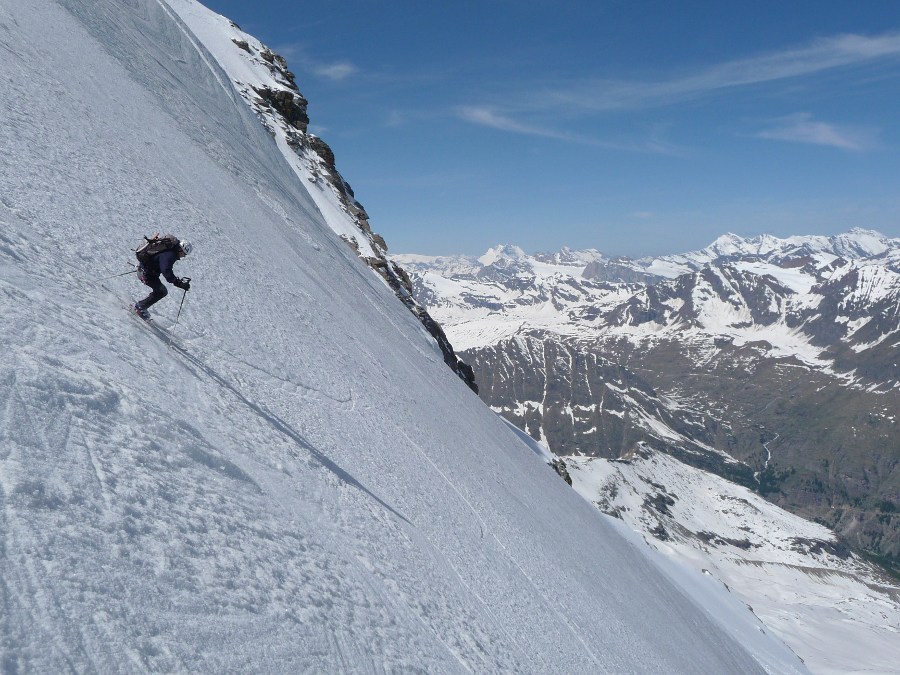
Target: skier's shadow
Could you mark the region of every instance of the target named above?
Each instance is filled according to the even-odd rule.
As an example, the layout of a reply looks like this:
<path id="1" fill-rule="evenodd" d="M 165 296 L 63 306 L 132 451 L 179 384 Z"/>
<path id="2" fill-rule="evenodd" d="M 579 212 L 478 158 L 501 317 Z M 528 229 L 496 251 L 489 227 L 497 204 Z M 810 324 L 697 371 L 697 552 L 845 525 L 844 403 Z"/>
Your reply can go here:
<path id="1" fill-rule="evenodd" d="M 272 427 L 292 440 L 316 459 L 322 466 L 330 471 L 344 483 L 360 490 L 388 511 L 409 525 L 413 525 L 408 519 L 372 492 L 345 470 L 313 446 L 287 423 L 277 415 L 245 397 L 241 392 L 204 362 L 173 341 L 169 334 L 153 324 L 147 325 L 168 343 L 170 348 L 218 384 L 229 391 L 243 404 Z M 182 364 L 190 371 L 192 369 L 186 364 Z"/>

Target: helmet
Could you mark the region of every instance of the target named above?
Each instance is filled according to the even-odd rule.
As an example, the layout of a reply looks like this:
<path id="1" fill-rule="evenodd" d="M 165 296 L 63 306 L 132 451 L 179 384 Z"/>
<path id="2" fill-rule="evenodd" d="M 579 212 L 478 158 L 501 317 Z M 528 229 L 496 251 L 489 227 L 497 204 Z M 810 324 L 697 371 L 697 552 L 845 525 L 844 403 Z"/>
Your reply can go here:
<path id="1" fill-rule="evenodd" d="M 178 243 L 185 256 L 189 255 L 194 247 L 191 242 L 187 240 L 182 240 Z"/>

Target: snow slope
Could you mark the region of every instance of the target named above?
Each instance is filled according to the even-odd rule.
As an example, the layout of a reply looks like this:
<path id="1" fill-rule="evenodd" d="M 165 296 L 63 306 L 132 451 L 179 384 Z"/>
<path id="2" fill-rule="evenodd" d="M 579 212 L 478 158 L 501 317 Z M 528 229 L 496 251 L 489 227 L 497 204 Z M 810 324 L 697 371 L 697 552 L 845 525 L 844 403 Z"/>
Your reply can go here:
<path id="1" fill-rule="evenodd" d="M 262 88 L 291 94 L 291 82 L 287 81 L 275 62 L 275 55 L 253 36 L 246 33 L 224 16 L 215 14 L 194 0 L 167 0 L 166 4 L 186 26 L 220 67 L 234 87 L 250 105 L 259 100 L 257 92 Z M 300 178 L 309 183 L 308 192 L 325 221 L 337 233 L 358 247 L 360 255 L 370 258 L 380 257 L 369 238 L 363 236 L 342 205 L 340 197 L 327 181 L 321 179 L 321 172 L 326 171 L 321 158 L 308 149 L 291 147 L 293 133 L 299 135 L 294 127 L 279 122 L 278 117 L 267 104 L 254 107 L 272 134 L 281 153 Z M 238 42 L 245 42 L 247 50 L 237 46 Z"/>
<path id="2" fill-rule="evenodd" d="M 745 601 L 770 629 L 785 640 L 815 673 L 900 672 L 900 586 L 873 574 L 871 567 L 840 544 L 830 530 L 784 511 L 745 488 L 646 448 L 623 460 L 567 456 L 565 460 L 575 489 L 604 512 L 617 515 L 630 527 L 643 534 L 647 542 L 687 568 L 702 571 L 724 583 L 737 596 Z"/>
<path id="3" fill-rule="evenodd" d="M 0 145 L 0 345 L 0 663 L 6 672 L 730 672 L 805 672 L 799 661 L 716 589 L 699 589 L 695 600 L 673 583 L 661 564 L 575 494 L 444 366 L 441 353 L 419 323 L 329 226 L 313 198 L 214 58 L 164 0 L 9 0 L 0 7 Z M 162 331 L 173 322 L 180 298 L 174 293 L 154 309 L 159 332 L 127 316 L 122 305 L 144 292 L 132 276 L 96 281 L 122 271 L 140 234 L 169 229 L 196 242 L 195 253 L 176 268 L 194 280 L 172 343 Z"/>

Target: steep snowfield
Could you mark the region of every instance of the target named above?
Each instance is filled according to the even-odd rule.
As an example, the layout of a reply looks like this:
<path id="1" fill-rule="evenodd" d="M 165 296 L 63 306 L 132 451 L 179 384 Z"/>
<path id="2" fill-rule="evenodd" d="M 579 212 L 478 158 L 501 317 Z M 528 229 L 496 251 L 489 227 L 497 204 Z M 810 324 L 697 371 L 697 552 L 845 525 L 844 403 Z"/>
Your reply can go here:
<path id="1" fill-rule="evenodd" d="M 257 91 L 261 88 L 290 92 L 289 82 L 259 54 L 265 54 L 274 61 L 274 55 L 259 40 L 243 31 L 227 18 L 213 13 L 194 0 L 167 0 L 166 5 L 174 12 L 209 53 L 244 99 L 249 103 L 258 99 Z M 296 152 L 291 146 L 290 133 L 297 131 L 281 125 L 269 107 L 265 114 L 270 130 L 281 153 L 296 174 L 308 184 L 308 192 L 325 221 L 336 233 L 355 243 L 364 257 L 378 257 L 369 240 L 362 236 L 352 220 L 342 208 L 337 193 L 319 176 L 322 160 L 309 151 Z M 248 51 L 238 47 L 236 42 L 247 42 Z"/>
<path id="2" fill-rule="evenodd" d="M 659 453 L 648 451 L 621 461 L 582 457 L 565 457 L 575 490 L 607 513 L 614 513 L 659 550 L 691 569 L 701 570 L 726 584 L 732 592 L 749 604 L 766 625 L 789 644 L 815 673 L 898 672 L 900 661 L 900 587 L 873 575 L 870 567 L 839 544 L 830 530 L 788 513 L 746 489 Z"/>
<path id="3" fill-rule="evenodd" d="M 688 579 L 675 586 L 659 562 L 577 496 L 444 366 L 440 351 L 406 308 L 332 231 L 307 189 L 214 58 L 163 0 L 9 0 L 0 7 L 0 145 L 0 469 L 0 663 L 4 672 L 730 672 L 804 672 L 802 664 L 724 592 Z M 153 309 L 159 332 L 126 315 L 122 305 L 145 292 L 132 276 L 96 281 L 124 270 L 140 234 L 168 229 L 195 241 L 195 253 L 176 270 L 195 279 L 171 346 L 162 330 L 172 325 L 180 298 L 177 291 Z"/>

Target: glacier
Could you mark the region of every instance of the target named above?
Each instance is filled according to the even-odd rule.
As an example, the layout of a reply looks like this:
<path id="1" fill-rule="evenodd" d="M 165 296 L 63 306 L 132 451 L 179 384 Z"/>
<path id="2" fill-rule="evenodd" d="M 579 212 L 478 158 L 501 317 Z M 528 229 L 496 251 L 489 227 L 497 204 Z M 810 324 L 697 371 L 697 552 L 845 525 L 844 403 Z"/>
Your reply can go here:
<path id="1" fill-rule="evenodd" d="M 0 669 L 4 672 L 806 672 L 804 664 L 725 591 L 673 571 L 649 547 L 581 499 L 447 368 L 432 338 L 337 233 L 321 205 L 236 88 L 233 76 L 205 45 L 199 23 L 213 35 L 222 18 L 187 0 L 8 0 L 0 6 L 0 144 L 0 318 Z M 130 318 L 123 307 L 146 290 L 124 271 L 139 237 L 161 229 L 194 240 L 195 252 L 175 270 L 194 279 L 176 329 L 177 293 L 154 307 L 156 329 Z"/>

